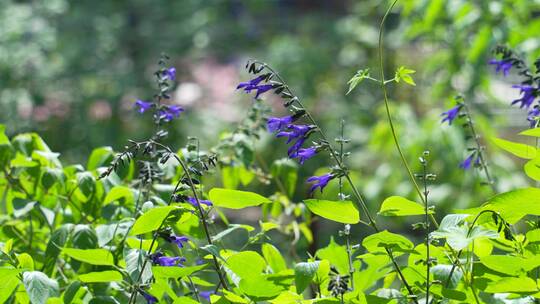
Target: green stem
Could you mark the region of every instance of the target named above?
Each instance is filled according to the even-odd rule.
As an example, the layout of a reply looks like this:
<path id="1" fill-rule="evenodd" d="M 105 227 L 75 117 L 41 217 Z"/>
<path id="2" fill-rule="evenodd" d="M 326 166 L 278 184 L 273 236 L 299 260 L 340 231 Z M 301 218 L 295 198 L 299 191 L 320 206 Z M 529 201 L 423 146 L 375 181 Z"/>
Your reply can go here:
<path id="1" fill-rule="evenodd" d="M 356 200 L 352 201 L 358 209 L 363 211 L 368 218 L 368 223 L 377 233 L 381 231 L 370 213 L 366 203 L 352 180 L 343 163 L 336 152 L 330 144 L 330 142 L 325 134 L 311 114 L 303 104 L 298 97 L 294 100 L 298 106 L 305 111 L 305 115 L 311 124 L 315 126 L 315 128 L 323 142 L 328 143 L 328 151 L 331 157 L 335 162 L 350 186 Z M 418 302 L 411 287 L 408 283 L 389 247 L 385 247 L 386 252 L 390 258 L 393 265 L 400 279 L 410 295 L 414 303 L 418 304 Z M 279 74 L 265 63 L 258 61 L 253 61 L 262 65 L 274 75 L 285 85 L 285 90 L 292 96 L 296 96 L 285 83 Z"/>

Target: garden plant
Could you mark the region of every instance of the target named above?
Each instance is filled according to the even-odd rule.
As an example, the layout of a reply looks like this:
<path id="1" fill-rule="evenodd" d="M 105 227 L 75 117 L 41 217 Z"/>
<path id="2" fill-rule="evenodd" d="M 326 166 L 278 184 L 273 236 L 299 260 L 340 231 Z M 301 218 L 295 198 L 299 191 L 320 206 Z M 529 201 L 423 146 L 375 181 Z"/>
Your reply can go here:
<path id="1" fill-rule="evenodd" d="M 253 101 L 238 127 L 225 134 L 214 134 L 219 140 L 215 146 L 203 147 L 197 137 L 173 138 L 170 128 L 192 112 L 171 101 L 171 93 L 178 84 L 177 71 L 166 54 L 161 55 L 154 73 L 155 93 L 132 101 L 139 123 L 151 126 L 152 136 L 128 139 L 118 152 L 104 146 L 93 150 L 84 165 L 63 163 L 36 132 L 6 136 L 5 126 L 0 124 L 0 303 L 54 303 L 287 303 L 540 303 L 540 125 L 540 59 L 529 65 L 526 55 L 505 46 L 503 41 L 484 62 L 495 76 L 510 82 L 509 74 L 520 81 L 511 85 L 521 96 L 507 105 L 521 108 L 530 128 L 519 131 L 519 137 L 533 139 L 531 145 L 480 133 L 469 91 L 451 98 L 454 104 L 441 114 L 440 121 L 429 128 L 459 129 L 467 144 L 462 161 L 456 164 L 461 175 L 478 174 L 484 196 L 482 202 L 471 202 L 466 209 L 453 208 L 450 214 L 441 213 L 430 191 L 445 176 L 445 170 L 435 171 L 431 163 L 438 157 L 429 145 L 415 155 L 402 148 L 403 132 L 410 126 L 396 121 L 389 89 L 415 89 L 414 67 L 399 66 L 390 76 L 385 74 L 384 29 L 397 1 L 393 1 L 379 23 L 377 66 L 360 68 L 349 80 L 347 94 L 368 88 L 379 91 L 394 156 L 401 165 L 392 170 L 403 172 L 411 193 L 389 196 L 381 202 L 370 202 L 357 181 L 362 177 L 349 168 L 352 145 L 356 142 L 345 116 L 326 130 L 310 107 L 296 94 L 295 85 L 269 63 L 250 59 L 245 66 L 244 80 L 230 89 Z M 528 179 L 531 187 L 507 188 L 493 171 L 487 143 L 526 162 L 520 175 Z M 255 149 L 265 132 L 288 148 L 274 151 L 278 160 L 266 160 Z M 320 222 L 331 222 L 337 230 L 326 244 L 302 251 L 297 248 L 300 242 L 311 244 L 318 236 Z M 333 165 L 321 168 L 305 181 L 296 181 L 303 165 L 327 159 Z M 381 218 L 399 221 L 419 237 L 413 239 L 382 224 Z M 263 192 L 250 189 L 253 182 L 267 186 Z M 256 214 L 256 225 L 242 220 Z M 220 178 L 223 186 L 214 186 Z"/>

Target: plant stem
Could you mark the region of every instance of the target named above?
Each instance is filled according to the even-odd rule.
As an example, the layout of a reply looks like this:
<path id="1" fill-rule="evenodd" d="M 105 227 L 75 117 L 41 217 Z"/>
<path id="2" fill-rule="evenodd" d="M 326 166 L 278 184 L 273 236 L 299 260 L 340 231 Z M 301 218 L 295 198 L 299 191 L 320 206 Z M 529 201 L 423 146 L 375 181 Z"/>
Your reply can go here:
<path id="1" fill-rule="evenodd" d="M 187 166 L 180 157 L 173 152 L 170 148 L 160 143 L 151 140 L 147 142 L 163 148 L 169 153 L 178 161 L 181 166 L 188 181 L 188 185 L 197 203 L 198 210 L 200 214 L 208 244 L 212 245 L 212 241 L 210 237 L 205 215 L 200 203 L 195 186 L 192 180 Z M 225 283 L 224 276 L 222 275 L 220 267 L 216 257 L 212 254 L 214 265 L 219 278 L 221 284 L 225 290 L 228 290 L 227 286 Z M 157 232 L 162 228 L 166 220 L 165 218 L 161 223 L 153 237 L 148 252 L 152 252 L 153 247 L 157 240 L 158 236 Z M 141 270 L 134 284 L 138 284 L 142 277 L 143 273 L 148 261 L 148 258 L 144 260 Z M 137 291 L 135 289 L 131 295 L 129 303 L 130 304 L 135 300 Z M 173 190 L 173 194 L 177 191 L 181 183 L 182 179 L 181 177 Z M 173 199 L 173 195 L 172 194 L 168 203 L 171 204 Z"/>
<path id="2" fill-rule="evenodd" d="M 348 258 L 349 277 L 351 284 L 351 288 L 354 292 L 354 270 L 352 253 L 352 249 L 350 243 L 350 224 L 345 224 L 343 229 L 346 239 L 346 250 Z M 344 145 L 346 141 L 344 137 L 345 120 L 342 118 L 340 126 L 341 126 L 340 130 L 339 147 L 340 145 L 339 156 L 342 163 L 344 160 Z M 342 177 L 339 177 L 338 181 L 339 183 L 339 190 L 338 199 L 342 200 L 346 199 L 343 193 L 343 188 Z M 343 301 L 343 294 L 342 299 Z"/>
<path id="3" fill-rule="evenodd" d="M 470 110 L 466 102 L 462 102 L 465 111 L 464 115 L 465 114 L 467 118 L 467 124 L 476 144 L 477 154 L 478 152 L 478 157 L 484 173 L 486 177 L 487 182 L 490 186 L 493 192 L 498 193 L 496 185 L 490 173 L 488 168 L 487 161 L 483 153 L 483 148 L 479 140 L 481 138 L 477 134 L 471 114 Z"/>
<path id="4" fill-rule="evenodd" d="M 430 258 L 430 244 L 429 235 L 430 231 L 429 212 L 428 196 L 427 181 L 427 161 L 424 157 L 422 160 L 423 170 L 423 175 L 422 173 L 424 189 L 425 211 L 425 234 L 426 256 L 426 304 L 429 304 L 430 276 L 430 267 L 431 263 Z"/>
<path id="5" fill-rule="evenodd" d="M 305 115 L 311 124 L 315 126 L 315 129 L 323 141 L 327 143 L 329 147 L 328 150 L 332 158 L 336 163 L 339 169 L 343 172 L 343 176 L 347 181 L 350 186 L 356 201 L 352 201 L 358 209 L 363 211 L 368 218 L 368 224 L 378 233 L 380 230 L 370 212 L 365 201 L 353 182 L 343 163 L 336 152 L 331 145 L 326 135 L 315 120 L 311 114 L 303 104 L 298 97 L 294 100 L 298 106 L 305 111 Z M 393 265 L 404 286 L 405 286 L 414 303 L 419 304 L 412 289 L 408 283 L 394 257 L 391 250 L 387 247 L 384 248 L 390 258 Z M 280 80 L 284 85 L 285 83 L 279 74 L 265 63 L 258 61 L 253 61 L 262 65 Z M 284 89 L 292 96 L 296 96 L 286 84 Z"/>

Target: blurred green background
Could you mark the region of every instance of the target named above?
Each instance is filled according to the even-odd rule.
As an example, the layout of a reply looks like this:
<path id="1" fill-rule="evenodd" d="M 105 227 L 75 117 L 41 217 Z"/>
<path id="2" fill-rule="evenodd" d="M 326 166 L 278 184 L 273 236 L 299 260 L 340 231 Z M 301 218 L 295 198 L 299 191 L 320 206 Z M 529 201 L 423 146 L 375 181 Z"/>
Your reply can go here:
<path id="1" fill-rule="evenodd" d="M 188 109 L 181 119 L 171 125 L 171 145 L 179 148 L 185 144 L 187 136 L 198 136 L 204 149 L 215 145 L 222 133 L 233 131 L 252 102 L 250 97 L 235 90 L 236 84 L 251 77 L 243 70 L 246 59 L 255 58 L 271 64 L 313 111 L 332 137 L 339 136 L 339 120 L 346 120 L 345 135 L 353 140 L 346 148 L 352 154 L 347 161 L 374 212 L 385 197 L 396 194 L 414 199 L 412 188 L 401 166 L 391 139 L 378 85 L 364 82 L 352 93 L 346 96 L 348 79 L 359 69 L 370 68 L 373 76 L 378 75 L 377 38 L 379 21 L 390 2 L 377 0 L 345 1 L 304 0 L 202 1 L 194 0 L 172 1 L 22 1 L 0 0 L 0 122 L 6 124 L 10 135 L 31 130 L 40 133 L 52 150 L 60 152 L 62 160 L 69 163 L 85 162 L 92 149 L 99 146 L 111 146 L 119 151 L 129 138 L 143 138 L 151 133 L 151 121 L 133 110 L 136 98 L 150 99 L 155 89 L 152 75 L 161 52 L 167 53 L 178 72 L 178 85 L 173 94 L 173 101 Z M 527 127 L 526 112 L 508 105 L 518 94 L 510 85 L 519 81 L 519 76 L 511 75 L 505 80 L 487 65 L 496 44 L 506 44 L 527 55 L 529 64 L 540 54 L 540 1 L 536 0 L 450 0 L 402 0 L 388 18 L 385 40 L 386 74 L 390 77 L 398 66 L 404 65 L 417 71 L 414 75 L 417 86 L 413 87 L 400 83 L 390 85 L 389 95 L 402 144 L 414 170 L 420 169 L 417 159 L 425 149 L 431 151 L 430 170 L 439 177 L 431 187 L 431 199 L 441 212 L 477 205 L 490 195 L 490 190 L 478 184 L 483 179 L 478 172 L 460 170 L 457 165 L 467 156 L 467 143 L 459 126 L 440 126 L 440 113 L 453 105 L 453 96 L 460 94 L 464 96 L 474 112 L 475 120 L 487 146 L 487 150 L 500 190 L 532 184 L 522 172 L 521 163 L 491 145 L 488 138 L 496 136 L 527 142 L 512 135 Z M 265 134 L 256 145 L 256 151 L 269 162 L 286 156 L 286 145 Z M 301 167 L 294 199 L 299 200 L 307 196 L 304 179 L 330 163 L 327 158 L 319 156 Z M 269 194 L 271 186 L 254 182 L 246 188 Z M 266 97 L 277 115 L 284 113 L 279 101 Z M 391 229 L 411 229 L 397 220 L 384 224 Z M 335 198 L 337 191 L 334 187 L 323 195 Z"/>

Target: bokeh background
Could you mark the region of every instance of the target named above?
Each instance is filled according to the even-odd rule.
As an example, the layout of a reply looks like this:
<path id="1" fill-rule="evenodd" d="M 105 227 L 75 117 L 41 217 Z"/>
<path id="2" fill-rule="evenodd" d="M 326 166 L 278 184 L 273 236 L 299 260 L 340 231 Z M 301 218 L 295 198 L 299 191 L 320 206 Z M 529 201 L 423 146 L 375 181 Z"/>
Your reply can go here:
<path id="1" fill-rule="evenodd" d="M 254 58 L 270 63 L 287 81 L 333 137 L 339 136 L 339 120 L 346 120 L 345 134 L 352 142 L 345 148 L 352 153 L 347 162 L 374 212 L 384 197 L 401 194 L 413 199 L 414 194 L 393 146 L 385 116 L 379 86 L 365 81 L 349 96 L 347 82 L 358 69 L 370 68 L 373 75 L 378 75 L 377 37 L 380 20 L 389 2 L 377 0 L 279 0 L 85 1 L 48 0 L 44 1 L 0 0 L 0 122 L 7 125 L 8 135 L 35 130 L 66 163 L 84 163 L 94 147 L 111 146 L 118 151 L 129 138 L 142 138 L 151 132 L 151 121 L 135 112 L 133 106 L 135 99 L 150 99 L 156 87 L 152 76 L 161 53 L 167 53 L 179 74 L 172 101 L 188 109 L 182 119 L 171 125 L 171 144 L 179 148 L 185 144 L 187 136 L 198 136 L 202 148 L 214 146 L 222 134 L 233 131 L 252 103 L 251 97 L 235 90 L 236 84 L 249 78 L 243 67 L 247 59 Z M 519 81 L 519 75 L 497 76 L 487 63 L 496 44 L 507 45 L 524 54 L 531 65 L 540 53 L 540 0 L 402 0 L 390 15 L 385 30 L 386 75 L 391 75 L 401 64 L 415 70 L 416 87 L 391 84 L 389 94 L 402 144 L 414 170 L 419 170 L 418 156 L 425 150 L 431 150 L 430 170 L 439 176 L 431 187 L 431 199 L 441 212 L 478 205 L 490 195 L 490 189 L 478 185 L 482 178 L 476 170 L 464 171 L 457 166 L 467 155 L 467 142 L 459 125 L 441 126 L 439 113 L 454 105 L 453 96 L 462 95 L 470 105 L 487 150 L 492 169 L 501 190 L 533 184 L 522 172 L 523 163 L 508 156 L 490 144 L 489 138 L 495 136 L 526 142 L 527 138 L 517 138 L 513 134 L 527 127 L 526 112 L 509 105 L 519 94 L 510 84 Z M 294 199 L 301 200 L 307 193 L 306 178 L 331 164 L 328 159 L 319 156 L 300 168 Z M 266 134 L 255 144 L 261 157 L 269 162 L 286 156 L 286 145 Z M 269 185 L 255 181 L 244 187 L 264 193 L 272 192 Z M 389 221 L 383 224 L 391 229 L 411 229 L 400 221 Z M 276 115 L 284 113 L 278 100 L 267 98 Z M 319 229 L 321 242 L 325 243 L 333 229 Z M 334 186 L 323 195 L 335 198 L 337 191 Z"/>

